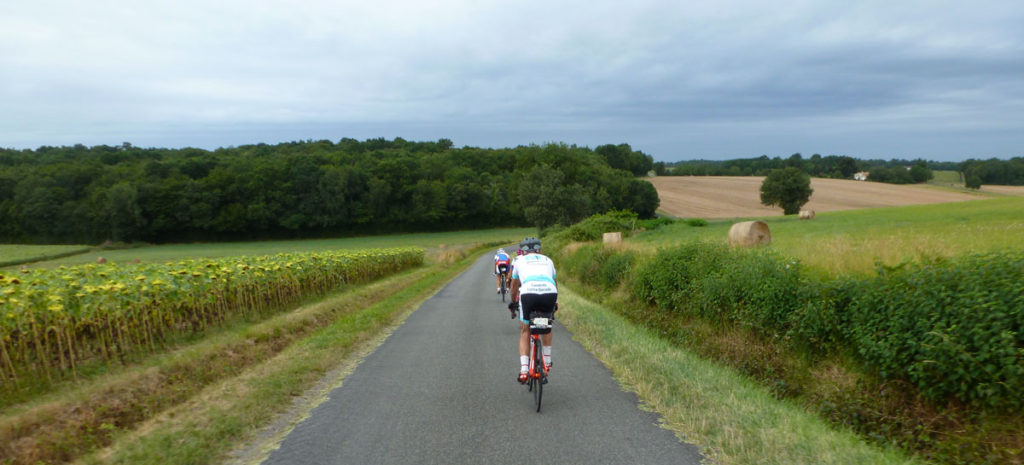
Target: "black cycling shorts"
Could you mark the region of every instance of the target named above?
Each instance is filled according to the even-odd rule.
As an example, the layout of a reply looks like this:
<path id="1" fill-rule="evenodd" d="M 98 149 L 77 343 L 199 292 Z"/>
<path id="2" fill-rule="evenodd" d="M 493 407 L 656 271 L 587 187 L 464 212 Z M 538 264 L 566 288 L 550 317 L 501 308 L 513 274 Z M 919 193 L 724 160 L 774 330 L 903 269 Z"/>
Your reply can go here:
<path id="1" fill-rule="evenodd" d="M 555 305 L 557 301 L 557 293 L 552 293 L 548 294 L 520 294 L 520 319 L 529 321 L 534 315 L 552 317 L 555 310 Z"/>

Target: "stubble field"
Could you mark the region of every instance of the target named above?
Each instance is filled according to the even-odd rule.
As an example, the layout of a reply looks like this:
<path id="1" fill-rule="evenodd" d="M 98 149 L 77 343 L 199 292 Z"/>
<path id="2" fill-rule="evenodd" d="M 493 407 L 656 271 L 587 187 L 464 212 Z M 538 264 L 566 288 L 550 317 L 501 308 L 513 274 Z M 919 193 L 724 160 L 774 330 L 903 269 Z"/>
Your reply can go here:
<path id="1" fill-rule="evenodd" d="M 683 218 L 705 218 L 709 219 L 778 216 L 782 216 L 782 209 L 778 207 L 768 207 L 760 204 L 760 187 L 765 177 L 697 176 L 666 176 L 647 179 L 655 186 L 661 199 L 660 210 L 670 215 Z M 983 194 L 966 193 L 925 185 L 896 185 L 871 182 L 818 178 L 811 178 L 811 186 L 814 192 L 804 208 L 820 212 L 870 208 L 957 202 L 984 198 Z M 988 185 L 981 190 L 1009 194 L 1024 195 L 1024 190 L 1015 190 L 1011 192 L 995 191 Z"/>

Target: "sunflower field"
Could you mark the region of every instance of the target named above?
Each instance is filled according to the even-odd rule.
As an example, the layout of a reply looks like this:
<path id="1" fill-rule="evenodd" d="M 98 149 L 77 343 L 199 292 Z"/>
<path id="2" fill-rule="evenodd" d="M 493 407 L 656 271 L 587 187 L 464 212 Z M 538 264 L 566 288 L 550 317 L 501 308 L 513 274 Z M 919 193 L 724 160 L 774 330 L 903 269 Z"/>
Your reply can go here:
<path id="1" fill-rule="evenodd" d="M 343 284 L 365 282 L 423 263 L 422 248 L 398 248 L 278 254 L 269 256 L 187 260 L 158 264 L 92 264 L 50 269 L 26 269 L 0 272 L 0 385 L 15 383 L 23 376 L 50 380 L 75 374 L 76 366 L 85 362 L 122 360 L 126 354 L 158 350 L 168 336 L 202 330 L 237 316 L 257 315 L 284 308 L 306 295 L 329 291 Z"/>

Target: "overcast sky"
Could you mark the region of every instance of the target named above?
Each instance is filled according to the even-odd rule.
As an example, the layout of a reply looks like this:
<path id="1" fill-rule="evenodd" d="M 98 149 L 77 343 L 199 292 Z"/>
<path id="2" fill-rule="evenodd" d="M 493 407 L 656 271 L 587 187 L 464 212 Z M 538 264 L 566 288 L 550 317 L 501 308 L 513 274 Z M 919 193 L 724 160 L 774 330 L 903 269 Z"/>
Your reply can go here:
<path id="1" fill-rule="evenodd" d="M 773 1 L 719 0 L 705 2 L 663 1 L 301 0 L 144 0 L 5 0 L 0 3 L 0 147 L 22 149 L 50 145 L 119 145 L 126 141 L 140 147 L 221 147 L 312 139 L 400 137 L 410 140 L 452 139 L 456 146 L 500 147 L 557 142 L 587 146 L 624 143 L 664 161 L 823 154 L 871 158 L 921 158 L 933 160 L 1024 156 L 1024 0 L 918 1 L 909 0 Z"/>

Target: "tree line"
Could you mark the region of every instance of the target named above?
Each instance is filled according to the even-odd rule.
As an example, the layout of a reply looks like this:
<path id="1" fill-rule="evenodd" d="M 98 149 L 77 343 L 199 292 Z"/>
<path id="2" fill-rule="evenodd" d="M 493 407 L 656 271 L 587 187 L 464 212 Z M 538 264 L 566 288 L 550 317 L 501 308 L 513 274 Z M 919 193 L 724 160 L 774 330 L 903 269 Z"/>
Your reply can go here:
<path id="1" fill-rule="evenodd" d="M 310 237 L 412 231 L 434 231 L 520 225 L 548 226 L 570 224 L 593 214 L 615 209 L 631 210 L 643 217 L 652 217 L 660 201 L 652 185 L 635 177 L 650 170 L 654 160 L 624 144 L 600 146 L 594 149 L 563 144 L 533 145 L 494 149 L 470 147 L 455 148 L 449 139 L 421 142 L 380 138 L 361 141 L 345 138 L 337 142 L 327 140 L 248 145 L 211 150 L 196 149 L 139 148 L 127 143 L 117 146 L 46 146 L 33 150 L 0 149 L 0 241 L 22 243 L 97 243 L 104 240 L 162 242 Z"/>
<path id="2" fill-rule="evenodd" d="M 796 153 L 787 158 L 762 156 L 754 158 L 719 161 L 709 160 L 694 160 L 669 163 L 655 162 L 652 168 L 660 175 L 727 176 L 766 176 L 773 170 L 795 167 L 812 176 L 830 178 L 851 179 L 856 172 L 867 172 L 869 181 L 905 184 L 926 182 L 934 177 L 933 171 L 956 171 L 962 173 L 966 186 L 976 188 L 983 184 L 998 185 L 1024 185 L 1024 157 L 1016 157 L 1005 160 L 993 158 L 985 160 L 971 159 L 960 162 L 949 162 L 897 159 L 886 160 L 878 159 L 861 160 L 846 156 L 822 156 L 816 153 L 807 159 Z"/>
<path id="3" fill-rule="evenodd" d="M 933 178 L 933 170 L 956 170 L 956 163 L 896 159 L 888 160 L 859 160 L 849 156 L 823 155 L 815 154 L 805 159 L 801 154 L 796 153 L 787 158 L 762 156 L 754 158 L 719 161 L 703 160 L 683 161 L 665 164 L 662 174 L 672 175 L 719 176 L 767 176 L 774 170 L 794 168 L 815 177 L 843 179 L 853 179 L 855 172 L 869 172 L 868 180 L 898 184 L 908 184 L 925 182 Z"/>
<path id="4" fill-rule="evenodd" d="M 964 176 L 967 187 L 978 188 L 983 184 L 996 185 L 1024 185 L 1024 157 L 1016 157 L 1006 160 L 994 159 L 982 160 L 970 159 L 959 164 L 958 169 Z"/>

